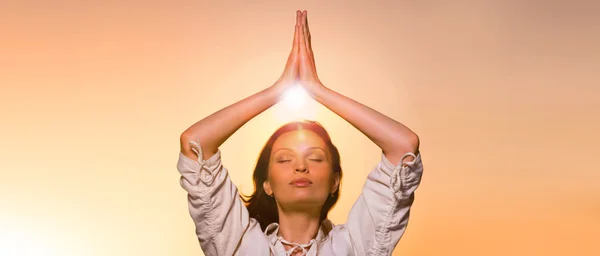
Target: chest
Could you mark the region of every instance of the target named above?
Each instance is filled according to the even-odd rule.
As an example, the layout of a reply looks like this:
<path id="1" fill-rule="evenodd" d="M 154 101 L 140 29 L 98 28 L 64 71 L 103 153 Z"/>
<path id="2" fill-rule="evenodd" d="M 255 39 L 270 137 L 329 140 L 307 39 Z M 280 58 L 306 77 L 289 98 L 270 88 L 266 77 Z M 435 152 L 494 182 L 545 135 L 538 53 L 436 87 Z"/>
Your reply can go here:
<path id="1" fill-rule="evenodd" d="M 262 238 L 257 240 L 256 236 L 254 239 L 243 239 L 243 240 L 235 254 L 237 256 L 246 256 L 250 255 L 263 256 L 261 255 L 270 256 L 303 256 L 302 250 L 298 250 L 290 255 L 286 253 L 286 248 L 282 243 L 278 241 L 273 244 L 269 242 L 266 236 Z M 316 243 L 306 250 L 306 256 L 348 256 L 355 255 L 350 242 L 339 238 L 335 239 L 328 239 L 319 243 Z"/>

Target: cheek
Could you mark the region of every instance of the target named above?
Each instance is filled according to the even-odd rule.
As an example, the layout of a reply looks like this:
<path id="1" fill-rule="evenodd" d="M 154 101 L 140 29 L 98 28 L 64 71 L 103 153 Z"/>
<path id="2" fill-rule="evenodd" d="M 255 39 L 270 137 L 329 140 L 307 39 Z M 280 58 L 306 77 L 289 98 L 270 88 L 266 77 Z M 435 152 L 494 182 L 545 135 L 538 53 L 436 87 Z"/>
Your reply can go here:
<path id="1" fill-rule="evenodd" d="M 322 184 L 326 185 L 328 187 L 333 184 L 334 180 L 334 173 L 328 165 L 324 165 L 322 166 L 313 168 L 313 171 L 311 171 L 312 176 L 316 179 L 322 181 Z"/>
<path id="2" fill-rule="evenodd" d="M 270 184 L 272 189 L 276 190 L 279 184 L 285 183 L 285 181 L 289 179 L 289 178 L 287 174 L 291 172 L 289 171 L 286 172 L 285 168 L 278 167 L 274 167 L 269 170 L 268 180 Z"/>

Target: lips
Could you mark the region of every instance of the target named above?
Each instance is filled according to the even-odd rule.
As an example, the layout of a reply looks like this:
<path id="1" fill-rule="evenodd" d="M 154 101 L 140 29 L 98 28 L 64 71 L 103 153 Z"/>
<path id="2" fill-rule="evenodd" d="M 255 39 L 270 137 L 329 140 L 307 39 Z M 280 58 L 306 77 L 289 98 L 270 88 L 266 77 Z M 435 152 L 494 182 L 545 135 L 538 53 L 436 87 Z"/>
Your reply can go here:
<path id="1" fill-rule="evenodd" d="M 311 185 L 312 185 L 312 181 L 308 180 L 310 179 L 302 178 L 298 178 L 300 179 L 296 179 L 290 182 L 289 184 L 296 187 L 307 187 Z"/>

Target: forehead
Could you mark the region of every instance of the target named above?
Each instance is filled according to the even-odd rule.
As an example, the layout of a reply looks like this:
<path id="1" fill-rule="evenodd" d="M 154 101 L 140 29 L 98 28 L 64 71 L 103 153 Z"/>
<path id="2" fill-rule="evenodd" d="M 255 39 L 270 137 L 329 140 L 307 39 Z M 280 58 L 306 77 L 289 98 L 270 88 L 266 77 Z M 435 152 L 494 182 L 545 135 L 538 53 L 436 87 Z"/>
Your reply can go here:
<path id="1" fill-rule="evenodd" d="M 326 145 L 323 139 L 316 133 L 312 131 L 308 130 L 300 129 L 301 130 L 290 131 L 283 134 L 274 142 L 273 147 L 273 152 L 280 148 L 289 148 L 296 149 L 301 151 L 309 147 L 318 147 L 322 148 L 326 150 Z"/>

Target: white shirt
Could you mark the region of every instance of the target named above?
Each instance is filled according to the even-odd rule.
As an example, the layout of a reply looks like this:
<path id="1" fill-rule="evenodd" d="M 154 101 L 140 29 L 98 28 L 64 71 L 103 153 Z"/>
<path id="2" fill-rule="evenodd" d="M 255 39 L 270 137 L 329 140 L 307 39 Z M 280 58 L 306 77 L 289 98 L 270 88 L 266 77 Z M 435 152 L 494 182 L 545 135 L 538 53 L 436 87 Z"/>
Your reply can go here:
<path id="1" fill-rule="evenodd" d="M 361 194 L 351 209 L 346 224 L 335 225 L 329 220 L 324 220 L 316 237 L 305 250 L 307 256 L 328 255 L 371 255 L 375 256 L 390 255 L 406 229 L 409 217 L 410 209 L 414 199 L 414 192 L 420 183 L 423 171 L 420 153 L 416 155 L 410 152 L 404 155 L 398 166 L 393 166 L 383 153 L 380 161 L 369 174 Z M 250 217 L 246 207 L 240 198 L 237 188 L 231 181 L 227 170 L 222 164 L 220 150 L 208 159 L 203 161 L 199 141 L 190 141 L 191 149 L 199 156 L 197 162 L 179 152 L 177 168 L 181 175 L 180 184 L 188 193 L 188 206 L 190 214 L 196 226 L 196 234 L 203 252 L 208 256 L 253 255 L 263 255 L 284 256 L 288 255 L 282 243 L 282 238 L 277 236 L 279 225 L 275 223 L 270 224 L 263 232 L 255 219 Z M 414 160 L 410 162 L 403 162 L 407 156 L 413 156 Z"/>

